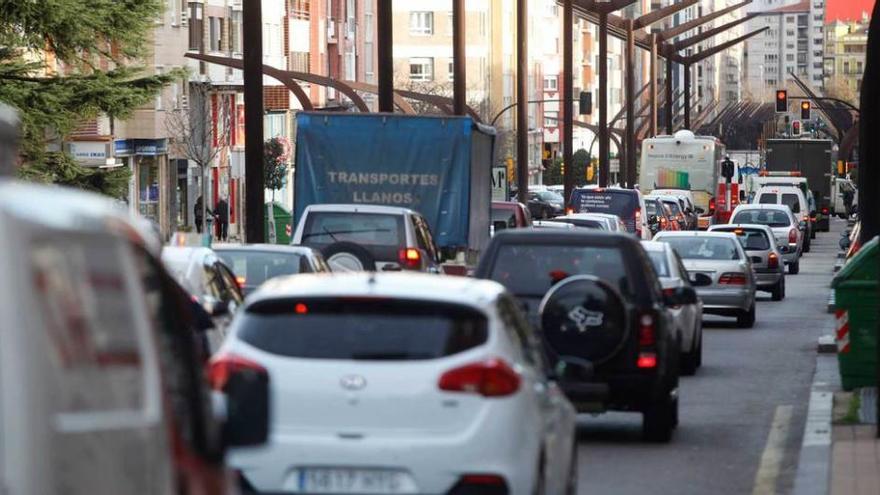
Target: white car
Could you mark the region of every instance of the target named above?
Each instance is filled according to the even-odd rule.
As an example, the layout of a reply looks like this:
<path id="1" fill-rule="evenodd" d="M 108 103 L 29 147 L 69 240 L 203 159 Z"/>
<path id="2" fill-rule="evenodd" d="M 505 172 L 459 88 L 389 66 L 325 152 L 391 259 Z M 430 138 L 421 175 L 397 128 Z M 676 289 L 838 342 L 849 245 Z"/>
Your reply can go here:
<path id="1" fill-rule="evenodd" d="M 681 346 L 680 353 L 682 374 L 693 375 L 702 364 L 702 353 L 703 331 L 702 327 L 703 303 L 699 299 L 695 304 L 672 306 L 668 308 L 677 329 L 677 334 L 681 336 Z M 690 276 L 680 257 L 670 244 L 664 242 L 642 241 L 643 246 L 656 271 L 664 293 L 670 295 L 680 287 L 691 287 Z"/>
<path id="2" fill-rule="evenodd" d="M 618 216 L 612 214 L 590 213 L 574 213 L 563 216 L 554 218 L 551 222 L 565 223 L 573 225 L 576 227 L 589 228 L 613 232 L 617 232 L 626 233 L 626 226 Z"/>
<path id="3" fill-rule="evenodd" d="M 542 348 L 514 298 L 495 282 L 409 273 L 338 273 L 280 278 L 269 281 L 251 296 L 232 324 L 230 335 L 215 360 L 253 363 L 268 370 L 273 398 L 269 444 L 264 448 L 235 450 L 227 460 L 241 472 L 244 482 L 257 491 L 293 493 L 446 493 L 575 494 L 577 469 L 574 408 L 545 372 Z"/>
<path id="4" fill-rule="evenodd" d="M 788 269 L 788 273 L 793 275 L 799 273 L 799 261 L 803 252 L 803 246 L 806 230 L 805 222 L 796 217 L 788 206 L 776 204 L 745 204 L 737 207 L 731 215 L 730 224 L 754 224 L 765 225 L 771 228 L 782 253 L 784 262 Z"/>

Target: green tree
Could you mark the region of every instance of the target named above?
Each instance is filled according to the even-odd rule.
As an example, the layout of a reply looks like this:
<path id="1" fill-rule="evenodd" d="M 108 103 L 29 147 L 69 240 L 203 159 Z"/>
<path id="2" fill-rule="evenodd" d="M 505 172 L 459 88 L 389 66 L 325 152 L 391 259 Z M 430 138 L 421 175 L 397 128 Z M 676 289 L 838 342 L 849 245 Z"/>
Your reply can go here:
<path id="1" fill-rule="evenodd" d="M 280 190 L 284 185 L 287 174 L 288 163 L 290 155 L 290 146 L 289 142 L 286 138 L 278 137 L 267 140 L 264 146 L 264 175 L 265 187 L 272 190 L 272 202 L 275 198 L 274 195 L 276 190 Z"/>
<path id="2" fill-rule="evenodd" d="M 587 183 L 586 174 L 586 169 L 590 161 L 590 157 L 587 151 L 583 149 L 579 149 L 573 154 L 574 170 L 574 182 L 575 186 L 583 185 Z M 560 185 L 564 184 L 563 170 L 562 165 L 562 158 L 557 158 L 548 170 L 544 174 L 544 184 L 549 185 Z"/>
<path id="3" fill-rule="evenodd" d="M 182 74 L 176 70 L 163 75 L 145 75 L 136 64 L 144 56 L 151 30 L 163 7 L 163 0 L 0 0 L 0 100 L 17 108 L 22 119 L 21 176 L 36 181 L 57 183 L 120 197 L 127 191 L 129 172 L 124 169 L 99 170 L 82 167 L 68 154 L 56 147 L 79 123 L 103 114 L 113 119 L 125 119 L 136 108 L 148 102 L 167 84 Z M 50 68 L 42 59 L 42 54 L 50 54 L 58 63 Z"/>

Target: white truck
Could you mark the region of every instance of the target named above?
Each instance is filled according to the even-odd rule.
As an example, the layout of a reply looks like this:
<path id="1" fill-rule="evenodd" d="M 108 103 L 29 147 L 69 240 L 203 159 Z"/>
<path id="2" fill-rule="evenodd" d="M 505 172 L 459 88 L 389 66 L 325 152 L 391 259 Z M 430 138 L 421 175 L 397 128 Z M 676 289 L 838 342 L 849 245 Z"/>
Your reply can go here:
<path id="1" fill-rule="evenodd" d="M 701 228 L 706 228 L 711 221 L 711 216 L 714 211 L 714 197 L 717 191 L 720 174 L 721 162 L 724 158 L 725 146 L 714 136 L 696 136 L 692 131 L 682 130 L 671 136 L 658 136 L 643 141 L 639 184 L 642 192 L 646 194 L 656 189 L 682 189 L 692 191 L 695 203 L 701 216 L 700 221 Z"/>

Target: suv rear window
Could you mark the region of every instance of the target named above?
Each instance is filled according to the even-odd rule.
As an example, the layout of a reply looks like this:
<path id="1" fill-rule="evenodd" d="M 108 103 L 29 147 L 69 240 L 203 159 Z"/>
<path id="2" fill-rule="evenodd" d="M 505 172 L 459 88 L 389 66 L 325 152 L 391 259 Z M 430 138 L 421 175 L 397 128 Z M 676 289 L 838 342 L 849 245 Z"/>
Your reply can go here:
<path id="1" fill-rule="evenodd" d="M 778 195 L 776 194 L 762 194 L 759 199 L 759 204 L 777 204 L 778 199 Z"/>
<path id="2" fill-rule="evenodd" d="M 291 358 L 386 361 L 428 360 L 453 355 L 481 345 L 488 340 L 487 320 L 484 315 L 470 308 L 457 305 L 424 301 L 371 299 L 366 300 L 333 298 L 329 299 L 272 300 L 253 304 L 243 313 L 235 331 L 242 340 L 266 352 Z"/>
<path id="3" fill-rule="evenodd" d="M 739 224 L 755 224 L 766 225 L 772 227 L 786 227 L 791 225 L 791 219 L 785 212 L 777 210 L 762 210 L 757 209 L 753 210 L 745 210 L 738 213 L 730 223 Z"/>
<path id="4" fill-rule="evenodd" d="M 536 244 L 518 245 L 507 244 L 500 246 L 489 278 L 502 284 L 512 293 L 518 296 L 542 296 L 557 282 L 569 276 L 580 275 L 593 275 L 609 283 L 625 294 L 632 294 L 626 285 L 627 273 L 621 250 L 615 247 L 596 246 L 540 245 Z"/>
<path id="5" fill-rule="evenodd" d="M 329 245 L 338 242 L 350 242 L 365 246 L 399 246 L 404 244 L 404 232 L 403 217 L 399 215 L 347 212 L 309 212 L 301 241 L 308 245 L 321 244 Z"/>
<path id="6" fill-rule="evenodd" d="M 636 212 L 640 207 L 637 192 L 629 190 L 603 190 L 577 189 L 572 194 L 572 205 L 576 212 L 585 213 L 604 213 L 616 215 L 622 219 L 631 233 L 635 231 L 635 220 Z"/>
<path id="7" fill-rule="evenodd" d="M 800 213 L 800 203 L 798 195 L 790 193 L 782 193 L 782 204 L 789 206 L 794 214 Z"/>

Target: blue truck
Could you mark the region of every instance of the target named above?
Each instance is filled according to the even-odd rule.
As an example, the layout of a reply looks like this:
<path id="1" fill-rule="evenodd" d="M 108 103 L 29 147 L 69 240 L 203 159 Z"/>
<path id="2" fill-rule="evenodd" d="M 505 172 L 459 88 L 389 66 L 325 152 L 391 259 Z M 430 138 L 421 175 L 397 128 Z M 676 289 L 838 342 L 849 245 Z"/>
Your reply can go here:
<path id="1" fill-rule="evenodd" d="M 437 244 L 447 252 L 467 252 L 474 256 L 488 246 L 491 202 L 491 168 L 494 161 L 495 129 L 475 123 L 470 117 L 310 112 L 300 112 L 297 117 L 294 187 L 294 226 L 298 223 L 306 207 L 315 204 L 367 204 L 405 207 L 419 212 L 428 222 Z"/>

